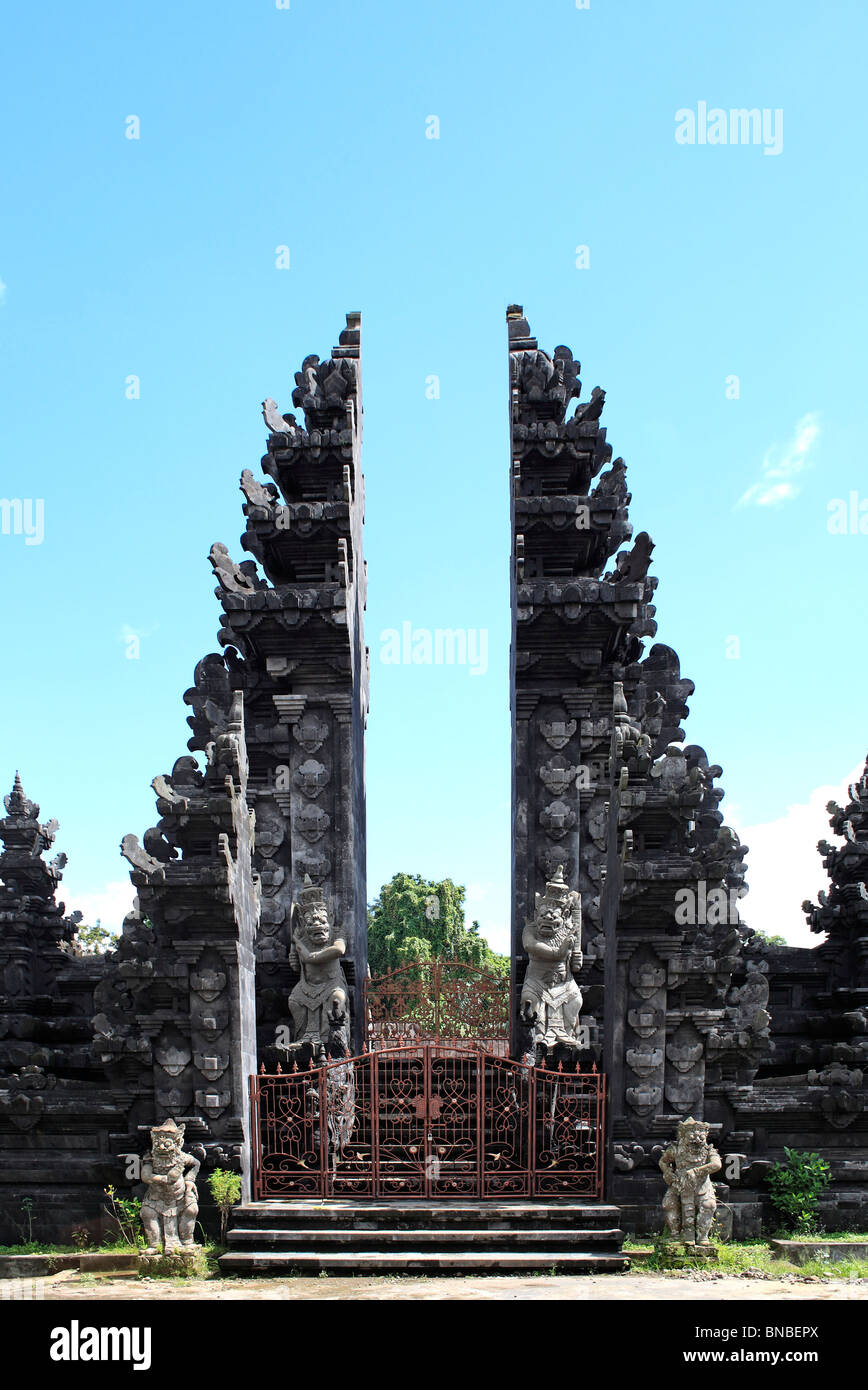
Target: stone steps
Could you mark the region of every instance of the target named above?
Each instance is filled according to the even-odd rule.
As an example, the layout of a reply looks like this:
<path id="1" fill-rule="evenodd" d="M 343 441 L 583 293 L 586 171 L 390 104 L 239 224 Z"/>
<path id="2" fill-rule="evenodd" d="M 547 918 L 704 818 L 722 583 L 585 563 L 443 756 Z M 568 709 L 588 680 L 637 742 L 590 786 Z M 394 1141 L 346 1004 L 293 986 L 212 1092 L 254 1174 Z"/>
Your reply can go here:
<path id="1" fill-rule="evenodd" d="M 507 1249 L 516 1247 L 516 1233 L 507 1229 L 490 1230 L 435 1227 L 431 1229 L 347 1229 L 337 1228 L 293 1230 L 242 1229 L 229 1232 L 229 1249 L 244 1248 L 256 1245 L 283 1249 L 321 1247 L 326 1244 L 337 1246 L 357 1246 L 361 1243 L 385 1245 L 391 1248 L 449 1246 L 473 1244 L 474 1248 Z M 598 1246 L 619 1243 L 623 1233 L 619 1230 L 595 1229 L 578 1232 L 574 1229 L 528 1229 L 520 1232 L 521 1246 L 556 1249 L 574 1249 L 579 1235 L 583 1244 Z"/>
<path id="2" fill-rule="evenodd" d="M 363 1201 L 359 1200 L 256 1202 L 234 1208 L 228 1250 L 219 1261 L 225 1275 L 245 1275 L 333 1271 L 342 1273 L 472 1271 L 512 1271 L 621 1272 L 630 1266 L 621 1249 L 623 1237 L 616 1206 L 574 1201 Z"/>
<path id="3" fill-rule="evenodd" d="M 619 1208 L 612 1205 L 568 1199 L 554 1201 L 517 1199 L 513 1201 L 448 1199 L 430 1200 L 331 1199 L 311 1201 L 301 1200 L 284 1201 L 268 1200 L 240 1205 L 233 1209 L 233 1228 L 267 1228 L 296 1229 L 306 1226 L 330 1226 L 373 1230 L 458 1225 L 467 1230 L 513 1229 L 524 1226 L 590 1229 L 618 1227 L 620 1218 Z"/>
<path id="4" fill-rule="evenodd" d="M 357 1250 L 347 1251 L 274 1253 L 270 1252 L 230 1253 L 219 1258 L 223 1276 L 304 1273 L 328 1270 L 358 1274 L 381 1272 L 402 1273 L 415 1272 L 438 1273 L 445 1271 L 482 1272 L 556 1271 L 570 1273 L 619 1273 L 629 1269 L 629 1260 L 621 1255 L 579 1251 L 491 1252 L 458 1251 L 450 1252 Z"/>

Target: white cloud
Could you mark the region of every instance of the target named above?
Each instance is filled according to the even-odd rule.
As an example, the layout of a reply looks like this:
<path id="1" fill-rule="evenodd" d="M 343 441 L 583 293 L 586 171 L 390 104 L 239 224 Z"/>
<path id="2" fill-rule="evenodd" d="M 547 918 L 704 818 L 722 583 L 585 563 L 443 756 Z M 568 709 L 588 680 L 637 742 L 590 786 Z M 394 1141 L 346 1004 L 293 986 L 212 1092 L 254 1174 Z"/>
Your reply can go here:
<path id="1" fill-rule="evenodd" d="M 5 302 L 7 288 L 6 284 L 0 278 L 0 304 L 6 303 Z"/>
<path id="2" fill-rule="evenodd" d="M 749 487 L 739 500 L 738 505 L 774 506 L 793 498 L 799 493 L 799 486 L 794 480 L 801 472 L 812 465 L 809 454 L 820 433 L 819 414 L 811 411 L 797 422 L 792 438 L 783 451 L 776 444 L 767 451 L 763 460 L 760 479 Z"/>
<path id="3" fill-rule="evenodd" d="M 824 939 L 811 932 L 801 910 L 803 900 L 815 901 L 819 890 L 828 887 L 829 880 L 816 845 L 824 837 L 831 843 L 840 842 L 829 827 L 826 803 L 832 799 L 842 806 L 849 802 L 848 785 L 861 777 L 861 764 L 838 784 L 823 785 L 810 792 L 807 802 L 790 805 L 783 815 L 772 821 L 743 826 L 730 808 L 725 814 L 742 841 L 749 846 L 747 881 L 750 891 L 741 904 L 741 915 L 750 927 L 767 935 L 781 935 L 793 946 L 816 946 Z"/>
<path id="4" fill-rule="evenodd" d="M 59 896 L 66 904 L 67 915 L 78 909 L 83 914 L 83 924 L 93 926 L 99 920 L 103 929 L 119 933 L 125 916 L 131 909 L 136 890 L 128 879 L 107 883 L 100 892 L 77 892 L 67 884 L 61 885 Z"/>

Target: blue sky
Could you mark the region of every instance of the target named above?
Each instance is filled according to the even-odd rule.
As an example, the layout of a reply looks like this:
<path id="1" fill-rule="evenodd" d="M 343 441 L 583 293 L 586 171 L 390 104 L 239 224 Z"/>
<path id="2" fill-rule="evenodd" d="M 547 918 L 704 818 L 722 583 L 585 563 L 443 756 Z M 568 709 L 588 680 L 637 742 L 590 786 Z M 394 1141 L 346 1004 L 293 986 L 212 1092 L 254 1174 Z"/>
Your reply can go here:
<path id="1" fill-rule="evenodd" d="M 0 233 L 0 494 L 44 502 L 44 540 L 0 534 L 5 664 L 0 696 L 3 781 L 20 767 L 26 791 L 62 823 L 57 845 L 70 855 L 63 898 L 107 919 L 123 895 L 119 839 L 155 819 L 150 780 L 186 749 L 184 692 L 197 659 L 215 647 L 219 611 L 206 553 L 220 539 L 241 559 L 240 469 L 257 466 L 265 444 L 258 402 L 272 394 L 287 411 L 293 375 L 308 352 L 328 353 L 350 308 L 362 310 L 372 706 L 368 734 L 369 895 L 399 869 L 471 884 L 471 907 L 496 945 L 504 946 L 509 894 L 508 489 L 505 305 L 522 302 L 543 348 L 566 342 L 582 361 L 584 385 L 606 387 L 609 442 L 627 459 L 634 525 L 655 538 L 659 630 L 697 686 L 687 733 L 723 765 L 727 809 L 739 829 L 761 827 L 749 878 L 766 884 L 762 920 L 745 904 L 752 926 L 798 932 L 805 863 L 826 826 L 816 793 L 837 785 L 865 759 L 868 652 L 864 639 L 866 535 L 828 532 L 832 499 L 866 498 L 864 57 L 868 16 L 860 3 L 589 3 L 405 6 L 360 0 L 168 6 L 45 5 L 6 16 L 0 111 L 3 181 Z M 380 633 L 401 623 L 488 631 L 488 670 L 382 665 Z M 783 146 L 677 144 L 676 112 L 699 106 L 783 111 Z M 140 658 L 126 659 L 128 634 L 139 636 Z M 140 118 L 140 139 L 125 138 L 128 116 Z M 290 269 L 275 268 L 280 245 L 290 246 Z M 440 377 L 440 399 L 425 397 L 429 376 Z M 140 378 L 140 399 L 125 398 L 130 375 Z M 430 115 L 440 119 L 439 140 L 425 138 Z M 589 247 L 589 268 L 576 269 L 578 245 Z"/>

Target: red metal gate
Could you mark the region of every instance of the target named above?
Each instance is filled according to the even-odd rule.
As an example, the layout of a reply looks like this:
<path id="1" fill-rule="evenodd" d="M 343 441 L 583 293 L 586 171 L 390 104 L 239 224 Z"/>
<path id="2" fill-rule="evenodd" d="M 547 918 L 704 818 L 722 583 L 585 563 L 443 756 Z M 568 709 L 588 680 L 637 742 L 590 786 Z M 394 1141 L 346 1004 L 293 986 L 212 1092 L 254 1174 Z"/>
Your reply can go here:
<path id="1" fill-rule="evenodd" d="M 255 1199 L 328 1197 L 407 1198 L 490 1198 L 569 1195 L 597 1199 L 602 1196 L 605 1078 L 595 1071 L 574 1073 L 546 1071 L 483 1052 L 425 1043 L 409 1047 L 384 1049 L 305 1071 L 251 1077 Z"/>

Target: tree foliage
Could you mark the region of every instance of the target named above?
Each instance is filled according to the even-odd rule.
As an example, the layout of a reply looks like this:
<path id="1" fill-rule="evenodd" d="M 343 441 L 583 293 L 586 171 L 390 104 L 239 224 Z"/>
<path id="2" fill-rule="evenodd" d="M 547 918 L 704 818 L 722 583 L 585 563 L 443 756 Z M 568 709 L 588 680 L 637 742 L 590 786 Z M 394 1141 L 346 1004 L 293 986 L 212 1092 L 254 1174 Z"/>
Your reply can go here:
<path id="1" fill-rule="evenodd" d="M 465 921 L 465 888 L 449 879 L 438 882 L 424 880 L 418 875 L 398 873 L 385 885 L 368 911 L 368 956 L 372 975 L 379 975 L 411 963 L 438 960 L 459 960 L 504 975 L 508 974 L 509 959 L 492 951 L 481 932 L 479 923 L 475 921 L 468 927 Z"/>
<path id="2" fill-rule="evenodd" d="M 769 934 L 759 930 L 753 930 L 753 939 L 758 941 L 764 945 L 776 947 L 785 947 L 789 944 L 784 936 L 777 934 Z"/>
<path id="3" fill-rule="evenodd" d="M 242 1194 L 242 1180 L 239 1174 L 216 1167 L 208 1176 L 207 1180 L 212 1196 L 220 1214 L 220 1235 L 221 1245 L 225 1243 L 228 1218 L 232 1208 L 240 1199 Z"/>
<path id="4" fill-rule="evenodd" d="M 99 918 L 94 925 L 80 925 L 75 936 L 75 943 L 83 954 L 94 955 L 100 955 L 112 950 L 116 946 L 118 938 L 116 933 L 102 927 Z"/>

